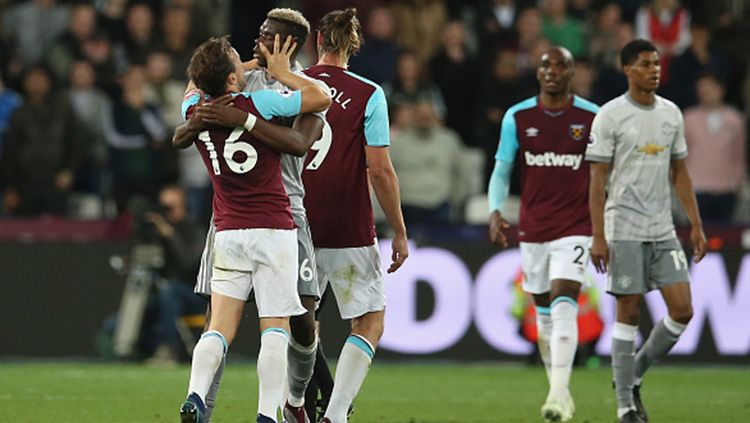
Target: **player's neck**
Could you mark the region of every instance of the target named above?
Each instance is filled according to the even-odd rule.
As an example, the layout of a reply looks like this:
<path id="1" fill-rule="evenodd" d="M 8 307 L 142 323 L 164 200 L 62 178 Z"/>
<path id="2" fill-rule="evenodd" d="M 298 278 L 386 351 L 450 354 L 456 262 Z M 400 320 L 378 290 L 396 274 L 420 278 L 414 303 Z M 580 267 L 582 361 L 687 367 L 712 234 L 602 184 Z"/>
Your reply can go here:
<path id="1" fill-rule="evenodd" d="M 628 90 L 628 94 L 632 100 L 641 105 L 646 106 L 652 106 L 656 101 L 656 95 L 654 91 L 650 91 L 642 90 L 634 86 L 630 86 Z"/>
<path id="2" fill-rule="evenodd" d="M 334 66 L 346 69 L 348 68 L 347 60 L 341 56 L 331 53 L 320 53 L 319 58 L 318 65 L 323 65 Z"/>
<path id="3" fill-rule="evenodd" d="M 540 97 L 541 102 L 542 106 L 546 109 L 562 109 L 567 105 L 570 100 L 572 96 L 570 92 L 565 92 L 558 94 L 552 94 L 541 92 Z"/>

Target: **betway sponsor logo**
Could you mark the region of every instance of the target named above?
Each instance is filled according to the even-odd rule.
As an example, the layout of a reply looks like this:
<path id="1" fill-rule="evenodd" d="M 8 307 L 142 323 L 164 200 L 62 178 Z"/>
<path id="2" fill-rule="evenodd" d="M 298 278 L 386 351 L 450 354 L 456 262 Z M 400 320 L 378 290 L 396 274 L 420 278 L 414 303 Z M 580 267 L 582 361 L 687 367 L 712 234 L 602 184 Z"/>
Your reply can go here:
<path id="1" fill-rule="evenodd" d="M 559 154 L 552 152 L 547 152 L 540 154 L 536 154 L 526 151 L 525 156 L 526 163 L 528 166 L 551 167 L 570 167 L 574 170 L 579 170 L 584 155 L 578 154 Z"/>

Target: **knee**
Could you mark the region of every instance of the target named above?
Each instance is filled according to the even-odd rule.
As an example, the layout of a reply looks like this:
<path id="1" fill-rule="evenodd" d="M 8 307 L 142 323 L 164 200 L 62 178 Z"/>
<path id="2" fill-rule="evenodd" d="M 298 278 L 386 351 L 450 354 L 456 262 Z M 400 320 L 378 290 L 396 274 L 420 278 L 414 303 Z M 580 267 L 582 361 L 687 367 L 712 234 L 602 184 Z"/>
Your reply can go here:
<path id="1" fill-rule="evenodd" d="M 689 323 L 692 318 L 693 314 L 693 310 L 691 305 L 686 305 L 688 306 L 681 307 L 675 310 L 669 311 L 670 318 L 676 322 L 685 325 Z"/>
<path id="2" fill-rule="evenodd" d="M 383 312 L 377 312 L 375 313 L 370 313 L 352 320 L 352 333 L 366 337 L 374 346 L 378 343 L 383 334 L 384 328 Z"/>
<path id="3" fill-rule="evenodd" d="M 311 313 L 306 313 L 305 315 L 294 317 L 290 319 L 290 323 L 291 335 L 295 342 L 306 347 L 312 345 L 314 342 L 316 337 L 315 328 L 315 321 Z"/>

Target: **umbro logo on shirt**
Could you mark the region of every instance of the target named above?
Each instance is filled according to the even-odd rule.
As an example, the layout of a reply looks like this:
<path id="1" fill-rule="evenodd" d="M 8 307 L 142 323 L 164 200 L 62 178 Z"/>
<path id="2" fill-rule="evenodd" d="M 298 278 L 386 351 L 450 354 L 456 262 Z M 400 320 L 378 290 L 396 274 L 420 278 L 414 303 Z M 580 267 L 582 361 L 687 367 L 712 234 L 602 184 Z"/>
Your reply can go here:
<path id="1" fill-rule="evenodd" d="M 324 72 L 319 74 L 318 73 L 318 77 L 324 77 L 329 78 L 332 76 L 329 74 Z"/>
<path id="2" fill-rule="evenodd" d="M 525 132 L 527 137 L 534 137 L 538 136 L 539 132 L 540 132 L 539 129 L 538 129 L 534 127 L 530 127 L 525 130 Z"/>

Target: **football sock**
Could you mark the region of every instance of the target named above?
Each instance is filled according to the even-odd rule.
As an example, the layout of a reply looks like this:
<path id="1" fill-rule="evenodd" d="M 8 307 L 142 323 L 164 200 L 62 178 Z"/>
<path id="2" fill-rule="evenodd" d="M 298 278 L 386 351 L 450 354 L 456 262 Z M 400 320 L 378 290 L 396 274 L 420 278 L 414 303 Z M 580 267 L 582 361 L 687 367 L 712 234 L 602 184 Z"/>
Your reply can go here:
<path id="1" fill-rule="evenodd" d="M 289 338 L 287 332 L 280 328 L 268 328 L 261 334 L 261 344 L 257 362 L 257 371 L 259 383 L 259 390 L 258 413 L 265 416 L 277 416 L 278 407 L 283 404 L 286 382 L 287 351 Z"/>
<path id="2" fill-rule="evenodd" d="M 681 335 L 687 327 L 687 325 L 676 322 L 667 315 L 653 328 L 648 338 L 636 355 L 635 360 L 635 384 L 639 386 L 645 373 L 652 364 L 666 355 L 676 343 Z"/>
<path id="3" fill-rule="evenodd" d="M 206 411 L 204 415 L 206 421 L 210 421 L 212 413 L 214 409 L 219 387 L 223 373 L 226 362 L 226 356 L 223 356 L 220 364 L 216 371 L 208 391 L 205 398 Z"/>
<path id="4" fill-rule="evenodd" d="M 374 349 L 368 340 L 355 334 L 349 336 L 342 350 L 337 366 L 333 391 L 329 405 L 324 415 L 334 423 L 346 422 L 348 408 L 356 396 L 366 376 L 374 354 Z"/>
<path id="5" fill-rule="evenodd" d="M 537 342 L 540 356 L 544 366 L 548 381 L 551 383 L 551 374 L 550 370 L 551 362 L 550 340 L 552 332 L 553 326 L 552 318 L 550 314 L 550 307 L 544 307 L 536 306 Z"/>
<path id="6" fill-rule="evenodd" d="M 227 343 L 223 335 L 217 331 L 208 331 L 202 335 L 200 339 L 194 348 L 188 394 L 194 392 L 205 402 L 206 395 L 210 387 L 216 371 L 223 359 L 228 347 Z"/>
<path id="7" fill-rule="evenodd" d="M 562 397 L 568 389 L 576 350 L 578 343 L 578 335 L 577 318 L 578 306 L 576 301 L 570 297 L 562 296 L 555 299 L 550 306 L 553 325 L 550 341 L 551 360 L 550 383 L 550 395 Z"/>
<path id="8" fill-rule="evenodd" d="M 288 349 L 288 378 L 289 390 L 288 401 L 291 406 L 298 407 L 304 405 L 304 397 L 307 386 L 312 376 L 315 364 L 317 345 L 317 339 L 309 346 L 304 346 L 296 342 L 292 336 Z"/>
<path id="9" fill-rule="evenodd" d="M 618 410 L 618 417 L 620 417 L 630 410 L 634 408 L 632 389 L 634 382 L 634 375 L 635 359 L 634 348 L 638 327 L 633 325 L 629 325 L 624 323 L 616 322 L 613 328 L 612 353 L 612 364 Z"/>

